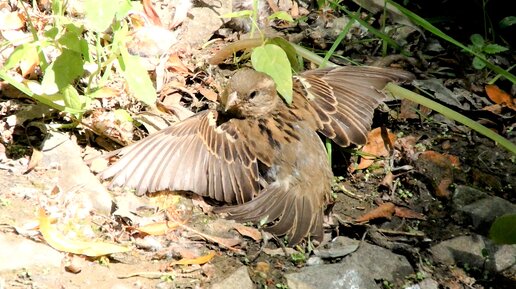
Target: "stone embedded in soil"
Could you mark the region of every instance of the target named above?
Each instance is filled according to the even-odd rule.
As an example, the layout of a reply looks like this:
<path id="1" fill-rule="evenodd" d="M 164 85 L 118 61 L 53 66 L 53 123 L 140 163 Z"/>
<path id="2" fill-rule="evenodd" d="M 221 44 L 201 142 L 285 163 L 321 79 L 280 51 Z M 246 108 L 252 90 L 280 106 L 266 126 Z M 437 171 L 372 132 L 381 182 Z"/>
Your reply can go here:
<path id="1" fill-rule="evenodd" d="M 490 240 L 480 235 L 473 235 L 469 236 L 461 236 L 441 242 L 430 249 L 433 259 L 446 265 L 467 264 L 470 268 L 485 269 L 494 273 L 505 271 L 505 273 L 512 275 L 516 275 L 516 245 L 496 245 Z"/>
<path id="2" fill-rule="evenodd" d="M 336 264 L 332 264 L 313 266 L 303 268 L 300 272 L 296 273 L 286 274 L 285 277 L 287 281 L 288 288 L 293 289 L 310 289 L 329 288 L 336 289 L 359 288 L 366 288 L 371 289 L 376 288 L 380 288 L 371 277 L 368 273 L 356 268 L 353 266 L 343 266 L 343 264 L 337 263 Z"/>
<path id="3" fill-rule="evenodd" d="M 359 246 L 360 241 L 342 236 L 338 236 L 333 240 L 323 246 L 319 247 L 314 250 L 314 254 L 319 257 L 324 258 L 336 258 L 345 256 L 357 250 Z"/>
<path id="4" fill-rule="evenodd" d="M 303 268 L 299 273 L 294 273 L 285 275 L 289 288 L 380 288 L 376 284 L 375 280 L 387 280 L 394 283 L 402 284 L 406 276 L 414 273 L 410 264 L 404 256 L 395 254 L 388 250 L 377 246 L 366 243 L 362 243 L 358 250 L 345 257 L 340 263 L 327 265 L 316 265 Z"/>
<path id="5" fill-rule="evenodd" d="M 241 266 L 241 267 L 228 276 L 218 283 L 214 284 L 209 288 L 213 289 L 253 289 L 254 287 L 253 283 L 251 280 L 246 266 Z"/>
<path id="6" fill-rule="evenodd" d="M 510 213 L 516 213 L 516 205 L 504 199 L 494 196 L 490 196 L 486 193 L 470 187 L 464 186 L 457 186 L 453 196 L 453 203 L 455 210 L 459 212 L 463 220 L 464 221 L 470 223 L 479 233 L 487 233 L 492 223 L 497 217 Z"/>
<path id="7" fill-rule="evenodd" d="M 47 267 L 60 267 L 63 256 L 62 254 L 45 244 L 35 242 L 22 237 L 9 234 L 0 234 L 0 276 L 2 271 L 15 270 L 26 268 L 31 268 L 35 266 Z"/>

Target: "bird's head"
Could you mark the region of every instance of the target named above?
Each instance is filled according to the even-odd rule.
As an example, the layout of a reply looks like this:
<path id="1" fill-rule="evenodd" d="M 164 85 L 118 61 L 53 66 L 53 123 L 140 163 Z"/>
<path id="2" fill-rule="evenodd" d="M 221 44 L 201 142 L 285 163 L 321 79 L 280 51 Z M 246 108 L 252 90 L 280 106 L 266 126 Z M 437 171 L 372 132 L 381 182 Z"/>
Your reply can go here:
<path id="1" fill-rule="evenodd" d="M 275 84 L 272 78 L 265 74 L 251 69 L 241 69 L 234 74 L 230 80 L 225 92 L 222 95 L 221 102 L 226 112 L 237 117 L 260 117 L 269 113 L 275 110 L 277 105 L 280 100 L 277 94 Z"/>

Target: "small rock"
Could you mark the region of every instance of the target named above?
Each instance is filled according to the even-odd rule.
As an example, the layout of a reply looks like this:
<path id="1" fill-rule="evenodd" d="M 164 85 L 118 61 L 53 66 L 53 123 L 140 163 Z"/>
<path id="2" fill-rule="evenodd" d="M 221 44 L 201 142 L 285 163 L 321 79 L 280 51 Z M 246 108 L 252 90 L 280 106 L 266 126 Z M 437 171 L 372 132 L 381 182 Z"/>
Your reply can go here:
<path id="1" fill-rule="evenodd" d="M 360 268 L 369 275 L 372 280 L 387 280 L 395 283 L 398 281 L 403 282 L 405 277 L 414 273 L 413 269 L 408 261 L 404 256 L 392 253 L 391 251 L 381 247 L 366 243 L 362 243 L 357 251 L 344 258 L 341 263 L 347 266 L 355 266 L 356 268 Z"/>
<path id="2" fill-rule="evenodd" d="M 447 240 L 433 246 L 430 250 L 434 260 L 447 265 L 466 264 L 471 267 L 484 268 L 494 273 L 504 271 L 512 275 L 516 275 L 516 245 L 496 245 L 490 240 L 480 235 L 474 235 L 470 236 L 462 236 Z"/>
<path id="3" fill-rule="evenodd" d="M 428 278 L 416 284 L 403 288 L 406 289 L 439 289 L 439 283 L 436 281 L 430 278 Z"/>
<path id="4" fill-rule="evenodd" d="M 44 244 L 31 241 L 18 236 L 8 235 L 9 234 L 1 235 L 0 233 L 0 254 L 1 258 L 0 267 L 0 272 L 10 270 L 15 270 L 25 268 L 29 268 L 33 266 L 52 267 L 60 268 L 63 257 L 61 253 Z"/>
<path id="5" fill-rule="evenodd" d="M 242 266 L 231 274 L 218 283 L 212 285 L 210 289 L 253 289 L 254 286 L 249 276 L 246 266 Z"/>
<path id="6" fill-rule="evenodd" d="M 483 233 L 487 233 L 491 225 L 497 217 L 507 214 L 512 213 L 512 214 L 516 213 L 516 206 L 510 202 L 504 199 L 494 196 L 490 196 L 477 201 L 458 209 L 461 213 L 465 220 L 469 221 L 478 232 Z"/>
<path id="7" fill-rule="evenodd" d="M 360 242 L 359 240 L 356 240 L 342 236 L 338 236 L 333 240 L 325 245 L 314 250 L 314 254 L 319 257 L 324 258 L 336 258 L 345 256 L 357 250 Z"/>
<path id="8" fill-rule="evenodd" d="M 484 192 L 471 187 L 466 186 L 462 185 L 458 185 L 455 190 L 453 194 L 453 198 L 452 199 L 455 210 L 457 210 L 465 206 L 475 202 L 488 196 L 488 194 Z"/>
<path id="9" fill-rule="evenodd" d="M 329 288 L 336 289 L 359 288 L 376 289 L 380 288 L 371 277 L 361 271 L 356 269 L 351 266 L 345 266 L 338 264 L 333 264 L 313 266 L 303 268 L 300 272 L 296 273 L 286 274 L 285 277 L 287 281 L 288 288 L 293 289 L 312 289 Z"/>

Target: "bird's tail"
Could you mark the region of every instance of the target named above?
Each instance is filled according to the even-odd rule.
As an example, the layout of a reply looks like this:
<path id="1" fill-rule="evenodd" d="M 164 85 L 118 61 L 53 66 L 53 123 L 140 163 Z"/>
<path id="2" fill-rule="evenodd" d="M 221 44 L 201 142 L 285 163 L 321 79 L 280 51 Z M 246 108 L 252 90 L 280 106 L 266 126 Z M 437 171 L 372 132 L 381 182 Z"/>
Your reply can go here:
<path id="1" fill-rule="evenodd" d="M 238 205 L 221 207 L 213 209 L 217 213 L 228 213 L 228 218 L 243 222 L 264 222 L 266 225 L 265 230 L 279 236 L 286 235 L 290 246 L 297 244 L 307 235 L 319 241 L 322 240 L 323 234 L 322 221 L 323 215 L 323 207 L 320 203 L 325 200 L 314 200 L 313 197 L 318 194 L 309 194 L 303 193 L 302 188 L 298 186 L 294 186 L 287 189 L 282 186 L 277 186 L 273 183 L 267 188 L 261 191 L 257 197 L 246 203 Z"/>

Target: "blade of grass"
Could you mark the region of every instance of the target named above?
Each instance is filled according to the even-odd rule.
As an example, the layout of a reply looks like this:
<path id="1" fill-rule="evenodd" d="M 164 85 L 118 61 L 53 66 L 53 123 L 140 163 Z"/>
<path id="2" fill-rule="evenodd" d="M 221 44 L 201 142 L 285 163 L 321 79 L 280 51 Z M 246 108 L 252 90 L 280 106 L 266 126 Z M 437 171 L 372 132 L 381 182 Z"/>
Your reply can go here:
<path id="1" fill-rule="evenodd" d="M 352 25 L 355 23 L 355 19 L 351 19 L 346 25 L 340 33 L 328 52 L 326 53 L 324 58 L 321 64 L 320 65 L 321 68 L 325 67 L 330 57 L 332 56 L 336 49 L 350 30 Z"/>
<path id="2" fill-rule="evenodd" d="M 427 107 L 443 115 L 448 118 L 463 124 L 494 141 L 515 155 L 516 155 L 516 145 L 482 125 L 471 119 L 455 111 L 436 102 L 411 91 L 401 87 L 393 83 L 388 83 L 385 89 L 395 95 L 412 101 Z"/>
<path id="3" fill-rule="evenodd" d="M 497 73 L 502 75 L 512 82 L 514 84 L 516 84 L 516 76 L 496 65 L 489 62 L 485 57 L 469 48 L 446 34 L 436 27 L 421 17 L 391 0 L 386 0 L 391 4 L 401 11 L 404 14 L 413 22 L 418 25 L 422 27 L 426 30 L 439 37 L 451 43 L 473 55 L 480 59 L 480 60 L 486 64 L 486 66 Z"/>

